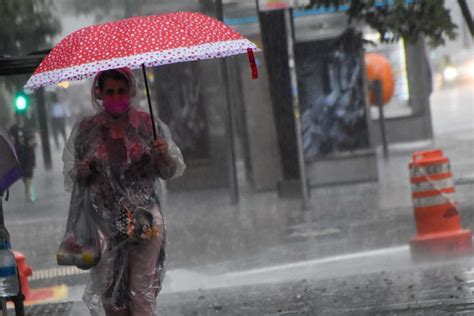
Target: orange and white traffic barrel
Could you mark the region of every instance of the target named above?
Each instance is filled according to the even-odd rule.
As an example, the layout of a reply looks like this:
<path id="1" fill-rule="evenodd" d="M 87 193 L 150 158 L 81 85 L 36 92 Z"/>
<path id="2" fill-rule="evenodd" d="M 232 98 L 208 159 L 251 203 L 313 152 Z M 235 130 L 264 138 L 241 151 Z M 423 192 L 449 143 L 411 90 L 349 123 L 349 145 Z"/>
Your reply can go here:
<path id="1" fill-rule="evenodd" d="M 454 199 L 455 189 L 449 159 L 445 157 L 442 150 L 433 150 L 431 151 L 417 152 L 413 154 L 412 160 L 409 165 L 412 195 L 417 234 L 410 242 L 411 253 L 413 258 L 433 257 L 472 254 L 472 231 L 462 229 L 458 205 Z"/>

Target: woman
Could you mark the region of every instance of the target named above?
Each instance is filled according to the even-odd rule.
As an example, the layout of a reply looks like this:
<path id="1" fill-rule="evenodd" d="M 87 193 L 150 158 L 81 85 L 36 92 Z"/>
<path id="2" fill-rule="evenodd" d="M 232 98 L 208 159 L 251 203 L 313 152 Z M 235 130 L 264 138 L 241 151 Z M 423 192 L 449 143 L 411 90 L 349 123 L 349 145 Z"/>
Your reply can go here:
<path id="1" fill-rule="evenodd" d="M 150 114 L 134 109 L 132 99 L 136 93 L 136 84 L 129 69 L 122 68 L 99 73 L 94 80 L 92 88 L 93 105 L 99 113 L 83 119 L 74 129 L 63 154 L 66 188 L 70 190 L 74 187 L 79 187 L 87 193 L 91 206 L 92 225 L 96 227 L 100 237 L 101 259 L 97 266 L 92 269 L 91 276 L 84 298 L 92 314 L 98 313 L 101 301 L 107 315 L 155 315 L 155 301 L 160 290 L 164 273 L 165 245 L 166 238 L 164 221 L 156 185 L 158 178 L 165 179 L 180 176 L 185 168 L 180 150 L 173 142 L 166 126 L 158 120 L 158 138 L 154 140 Z M 71 209 L 76 204 L 71 200 Z"/>

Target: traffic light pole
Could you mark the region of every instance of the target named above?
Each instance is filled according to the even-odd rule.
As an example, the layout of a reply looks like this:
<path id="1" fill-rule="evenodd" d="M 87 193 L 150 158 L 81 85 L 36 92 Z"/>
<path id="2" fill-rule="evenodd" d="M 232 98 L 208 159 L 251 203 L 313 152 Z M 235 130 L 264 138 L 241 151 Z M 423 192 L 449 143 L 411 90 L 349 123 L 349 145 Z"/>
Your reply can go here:
<path id="1" fill-rule="evenodd" d="M 227 108 L 227 124 L 229 132 L 228 154 L 229 158 L 229 181 L 230 199 L 233 204 L 239 203 L 239 193 L 238 188 L 236 164 L 235 141 L 235 137 L 234 133 L 235 127 L 234 116 L 235 118 L 234 110 L 232 105 L 231 88 L 229 78 L 229 65 L 227 59 L 220 59 L 220 69 L 222 73 L 223 78 L 223 85 L 225 92 Z M 215 7 L 217 18 L 218 20 L 223 21 L 223 11 L 222 0 L 217 0 L 215 3 Z"/>
<path id="2" fill-rule="evenodd" d="M 307 208 L 309 201 L 309 191 L 307 182 L 306 169 L 304 158 L 303 144 L 302 139 L 302 133 L 299 104 L 299 98 L 296 68 L 296 63 L 294 55 L 294 41 L 293 37 L 294 31 L 290 9 L 285 9 L 284 14 L 286 30 L 286 36 L 288 52 L 288 64 L 290 73 L 290 77 L 292 100 L 292 106 L 295 125 L 296 140 L 298 157 L 298 162 L 303 208 Z"/>
<path id="3" fill-rule="evenodd" d="M 388 143 L 387 141 L 386 130 L 384 113 L 383 94 L 383 88 L 382 81 L 380 80 L 375 80 L 371 83 L 372 87 L 372 90 L 374 94 L 376 102 L 379 112 L 379 121 L 381 134 L 381 138 L 384 158 L 387 159 L 388 157 Z"/>
<path id="4" fill-rule="evenodd" d="M 38 121 L 40 130 L 40 134 L 42 147 L 44 166 L 46 170 L 52 170 L 52 165 L 51 152 L 49 140 L 49 134 L 47 120 L 47 114 L 44 93 L 44 88 L 38 89 L 36 94 L 37 98 L 37 104 L 36 108 L 37 108 Z"/>
<path id="5" fill-rule="evenodd" d="M 458 3 L 460 7 L 466 23 L 469 29 L 472 36 L 474 36 L 474 21 L 472 16 L 468 5 L 466 1 L 467 0 L 458 0 Z"/>

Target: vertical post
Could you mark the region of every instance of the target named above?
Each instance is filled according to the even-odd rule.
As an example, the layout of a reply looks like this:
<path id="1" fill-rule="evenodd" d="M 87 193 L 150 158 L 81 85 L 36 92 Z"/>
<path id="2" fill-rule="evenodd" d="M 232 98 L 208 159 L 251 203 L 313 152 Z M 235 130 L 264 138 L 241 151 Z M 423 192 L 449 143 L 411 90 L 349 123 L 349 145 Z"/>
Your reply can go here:
<path id="1" fill-rule="evenodd" d="M 280 159 L 282 174 L 282 181 L 278 183 L 279 196 L 291 196 L 295 191 L 293 187 L 295 183 L 300 197 L 301 193 L 299 182 L 300 176 L 298 161 L 298 150 L 296 142 L 295 123 L 292 106 L 292 100 L 290 71 L 288 65 L 288 55 L 287 34 L 284 10 L 273 10 L 269 11 L 259 11 L 259 19 L 263 48 L 263 53 L 265 58 L 268 82 L 270 90 L 270 95 L 276 129 L 278 149 L 280 154 Z"/>
<path id="2" fill-rule="evenodd" d="M 383 99 L 382 95 L 383 89 L 382 83 L 380 80 L 376 80 L 372 82 L 372 90 L 374 94 L 376 102 L 379 112 L 379 120 L 381 135 L 382 144 L 383 148 L 383 152 L 384 158 L 388 158 L 388 147 L 387 143 L 385 123 L 383 105 Z"/>
<path id="3" fill-rule="evenodd" d="M 474 36 L 474 21 L 472 16 L 471 15 L 469 7 L 466 1 L 467 0 L 458 0 L 459 5 L 461 9 L 461 11 L 464 17 L 466 23 L 472 36 Z"/>
<path id="4" fill-rule="evenodd" d="M 1 299 L 0 297 L 1 301 L 2 313 L 3 316 L 7 316 L 8 315 L 7 308 L 7 299 L 6 297 L 2 297 Z"/>
<path id="5" fill-rule="evenodd" d="M 220 66 L 223 78 L 223 84 L 225 92 L 226 97 L 227 113 L 227 124 L 229 132 L 229 142 L 228 146 L 229 166 L 229 178 L 230 198 L 232 204 L 238 203 L 239 199 L 238 185 L 237 181 L 236 158 L 235 150 L 234 119 L 234 115 L 232 105 L 232 98 L 230 90 L 229 79 L 229 73 L 227 60 L 223 57 L 220 61 Z M 219 21 L 223 21 L 223 13 L 222 0 L 216 0 L 215 5 L 216 12 L 216 16 Z"/>
<path id="6" fill-rule="evenodd" d="M 44 93 L 44 88 L 40 88 L 37 92 L 37 110 L 41 141 L 44 164 L 46 170 L 52 170 L 52 165 L 51 152 L 49 140 L 49 134 L 47 120 L 47 114 Z"/>
<path id="7" fill-rule="evenodd" d="M 285 9 L 284 12 L 286 32 L 288 55 L 288 63 L 290 75 L 293 114 L 295 123 L 296 140 L 298 157 L 299 173 L 301 185 L 303 208 L 307 207 L 308 201 L 308 190 L 304 157 L 302 139 L 302 133 L 300 117 L 298 87 L 294 54 L 293 29 L 291 14 L 289 9 Z"/>

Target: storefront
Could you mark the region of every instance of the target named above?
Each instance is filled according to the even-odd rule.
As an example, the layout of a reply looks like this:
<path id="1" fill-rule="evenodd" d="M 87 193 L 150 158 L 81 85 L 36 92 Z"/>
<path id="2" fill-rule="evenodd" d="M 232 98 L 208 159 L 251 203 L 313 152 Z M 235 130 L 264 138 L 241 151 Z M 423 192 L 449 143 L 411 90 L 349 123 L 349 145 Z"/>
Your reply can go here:
<path id="1" fill-rule="evenodd" d="M 376 145 L 380 143 L 380 134 L 377 109 L 370 106 L 364 93 L 368 88 L 364 79 L 363 50 L 355 51 L 350 48 L 339 48 L 334 45 L 346 29 L 347 23 L 345 13 L 326 13 L 321 10 L 294 11 L 295 39 L 295 50 L 298 80 L 304 151 L 309 183 L 313 185 L 321 185 L 373 180 L 377 180 Z M 390 103 L 384 107 L 388 139 L 389 143 L 402 142 L 431 139 L 432 135 L 429 102 L 430 85 L 428 65 L 422 40 L 417 43 L 404 45 L 404 43 L 365 45 L 366 51 L 376 51 L 386 56 L 392 64 L 396 83 L 395 94 Z M 282 157 L 289 154 L 282 147 L 281 138 L 288 137 L 288 133 L 282 131 L 281 115 L 285 115 L 288 122 L 288 113 L 283 110 L 284 104 L 275 106 L 275 103 L 284 103 L 288 101 L 280 90 L 272 88 L 271 78 L 267 88 L 266 73 L 275 77 L 275 63 L 268 67 L 269 59 L 266 68 L 260 66 L 260 72 L 264 74 L 258 82 L 252 84 L 257 89 L 244 89 L 245 112 L 268 112 L 266 120 L 271 121 L 271 114 L 276 127 L 274 131 L 269 130 L 264 134 L 267 140 L 273 135 L 279 140 L 270 142 L 279 148 L 283 180 L 285 176 L 285 165 L 295 164 L 294 158 Z M 256 21 L 249 18 L 229 18 L 235 28 L 260 43 L 262 35 Z M 262 165 L 259 160 L 262 155 L 252 151 L 252 144 L 269 142 L 256 135 L 250 123 L 253 119 L 247 115 L 246 133 L 253 136 L 248 139 L 249 164 L 254 165 Z M 257 178 L 253 171 L 254 183 L 258 188 L 259 180 L 266 182 L 265 187 L 269 187 L 272 182 L 260 172 Z M 256 98 L 261 101 L 256 104 L 246 96 L 251 95 L 255 98 L 259 95 L 268 97 Z M 373 39 L 373 33 L 364 30 L 364 38 Z M 279 29 L 275 23 L 272 30 L 278 33 Z M 241 66 L 245 71 L 245 62 Z M 270 50 L 275 53 L 273 46 Z"/>

